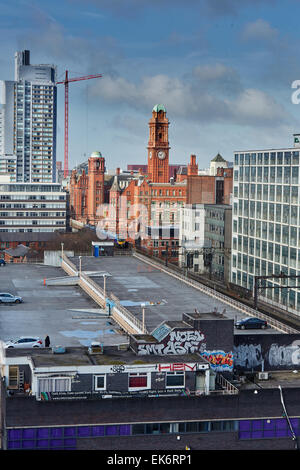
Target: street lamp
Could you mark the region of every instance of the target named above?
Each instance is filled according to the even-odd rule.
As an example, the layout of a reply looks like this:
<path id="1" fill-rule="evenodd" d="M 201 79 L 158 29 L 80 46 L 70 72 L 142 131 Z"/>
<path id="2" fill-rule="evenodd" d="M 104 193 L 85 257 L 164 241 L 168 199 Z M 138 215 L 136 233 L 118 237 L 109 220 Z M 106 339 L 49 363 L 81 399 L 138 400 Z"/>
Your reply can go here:
<path id="1" fill-rule="evenodd" d="M 107 275 L 105 274 L 103 275 L 104 287 L 104 309 L 106 309 L 106 279 Z"/>
<path id="2" fill-rule="evenodd" d="M 81 277 L 82 263 L 82 256 L 79 256 L 79 277 Z"/>
<path id="3" fill-rule="evenodd" d="M 146 304 L 144 303 L 141 304 L 142 310 L 142 326 L 143 334 L 145 334 L 145 308 Z"/>
<path id="4" fill-rule="evenodd" d="M 61 257 L 63 261 L 64 251 L 64 243 L 61 243 Z"/>

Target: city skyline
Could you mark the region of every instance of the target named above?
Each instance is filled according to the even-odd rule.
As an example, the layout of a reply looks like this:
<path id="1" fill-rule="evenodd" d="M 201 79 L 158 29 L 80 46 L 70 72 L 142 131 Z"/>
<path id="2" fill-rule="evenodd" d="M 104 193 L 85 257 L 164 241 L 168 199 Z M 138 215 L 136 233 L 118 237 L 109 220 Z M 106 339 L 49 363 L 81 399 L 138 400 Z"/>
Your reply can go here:
<path id="1" fill-rule="evenodd" d="M 62 79 L 67 69 L 72 77 L 95 73 L 103 74 L 102 78 L 70 85 L 69 168 L 85 160 L 95 150 L 100 150 L 106 160 L 108 168 L 127 168 L 127 163 L 138 164 L 147 160 L 147 127 L 149 113 L 156 103 L 164 103 L 170 123 L 170 163 L 187 164 L 190 154 L 196 154 L 200 169 L 208 166 L 211 159 L 219 152 L 226 160 L 233 161 L 233 151 L 249 148 L 280 148 L 290 146 L 289 135 L 299 131 L 298 107 L 292 103 L 292 83 L 300 77 L 300 67 L 294 59 L 298 46 L 296 22 L 298 5 L 291 0 L 283 8 L 278 1 L 266 0 L 262 2 L 211 1 L 167 2 L 162 5 L 157 2 L 129 1 L 124 8 L 122 2 L 86 1 L 43 2 L 42 7 L 36 3 L 18 0 L 8 4 L 2 0 L 0 62 L 1 80 L 13 79 L 13 55 L 18 50 L 29 49 L 36 63 L 52 63 L 57 65 L 58 79 Z M 57 161 L 63 161 L 64 130 L 64 86 L 58 86 L 58 114 Z"/>

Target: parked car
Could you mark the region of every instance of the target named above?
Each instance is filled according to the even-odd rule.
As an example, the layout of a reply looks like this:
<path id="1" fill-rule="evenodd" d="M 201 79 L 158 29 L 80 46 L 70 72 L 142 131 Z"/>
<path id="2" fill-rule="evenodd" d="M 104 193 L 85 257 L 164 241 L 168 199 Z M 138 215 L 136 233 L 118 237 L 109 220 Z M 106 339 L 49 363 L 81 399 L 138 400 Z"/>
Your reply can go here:
<path id="1" fill-rule="evenodd" d="M 0 259 L 0 267 L 2 267 L 6 265 L 6 263 L 4 259 Z"/>
<path id="2" fill-rule="evenodd" d="M 23 302 L 23 301 L 22 297 L 11 295 L 13 294 L 7 293 L 0 293 L 0 303 L 19 303 Z"/>
<path id="3" fill-rule="evenodd" d="M 13 339 L 10 340 L 5 343 L 5 348 L 34 348 L 43 347 L 43 341 L 38 337 L 27 337 L 21 336 L 21 337 Z"/>
<path id="4" fill-rule="evenodd" d="M 263 329 L 267 328 L 268 325 L 266 321 L 258 318 L 252 317 L 247 317 L 235 323 L 235 327 L 239 329 Z"/>

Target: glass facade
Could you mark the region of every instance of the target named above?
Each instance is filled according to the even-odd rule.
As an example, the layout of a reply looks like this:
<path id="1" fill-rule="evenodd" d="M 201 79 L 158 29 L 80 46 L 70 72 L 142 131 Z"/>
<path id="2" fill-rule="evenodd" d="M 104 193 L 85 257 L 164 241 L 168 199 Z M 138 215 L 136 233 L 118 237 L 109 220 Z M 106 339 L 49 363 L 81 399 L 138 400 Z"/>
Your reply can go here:
<path id="1" fill-rule="evenodd" d="M 287 420 L 283 418 L 279 418 L 275 419 L 267 419 L 245 420 L 239 422 L 239 439 L 254 439 L 273 438 L 292 437 L 292 433 L 288 424 Z M 293 431 L 296 436 L 300 436 L 300 418 L 291 418 L 290 421 Z"/>
<path id="2" fill-rule="evenodd" d="M 238 433 L 238 440 L 255 439 L 267 439 L 288 438 L 292 437 L 292 433 L 286 418 L 268 418 L 263 419 L 227 420 L 204 421 L 143 423 L 111 425 L 101 425 L 57 427 L 29 428 L 20 428 L 8 429 L 7 434 L 7 450 L 22 450 L 26 449 L 43 450 L 75 450 L 77 447 L 77 440 L 85 438 L 89 439 L 103 437 L 113 437 L 161 434 L 213 433 L 224 432 Z M 300 436 L 300 417 L 289 419 L 293 432 L 296 436 Z"/>
<path id="3" fill-rule="evenodd" d="M 254 285 L 254 276 L 260 276 L 284 273 L 288 275 L 300 275 L 300 208 L 299 151 L 294 149 L 288 149 L 284 151 L 276 151 L 254 152 L 242 154 L 235 154 L 234 159 L 233 218 L 232 231 L 232 282 L 252 290 Z M 294 279 L 285 280 L 275 279 L 268 279 L 266 286 L 271 288 L 260 291 L 260 296 L 264 298 L 294 312 L 300 313 L 300 292 Z M 283 287 L 288 285 L 296 288 Z"/>

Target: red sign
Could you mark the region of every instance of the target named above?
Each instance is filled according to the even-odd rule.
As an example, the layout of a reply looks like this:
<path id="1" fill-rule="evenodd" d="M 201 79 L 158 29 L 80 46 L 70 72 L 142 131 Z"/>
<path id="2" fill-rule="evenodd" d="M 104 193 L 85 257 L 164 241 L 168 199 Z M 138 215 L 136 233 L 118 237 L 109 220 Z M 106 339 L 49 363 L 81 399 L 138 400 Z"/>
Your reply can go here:
<path id="1" fill-rule="evenodd" d="M 164 371 L 162 370 L 171 371 L 185 371 L 189 370 L 193 371 L 197 369 L 197 363 L 190 364 L 180 363 L 172 363 L 174 364 L 169 364 L 167 365 L 163 364 L 159 364 L 158 367 L 159 371 Z"/>

